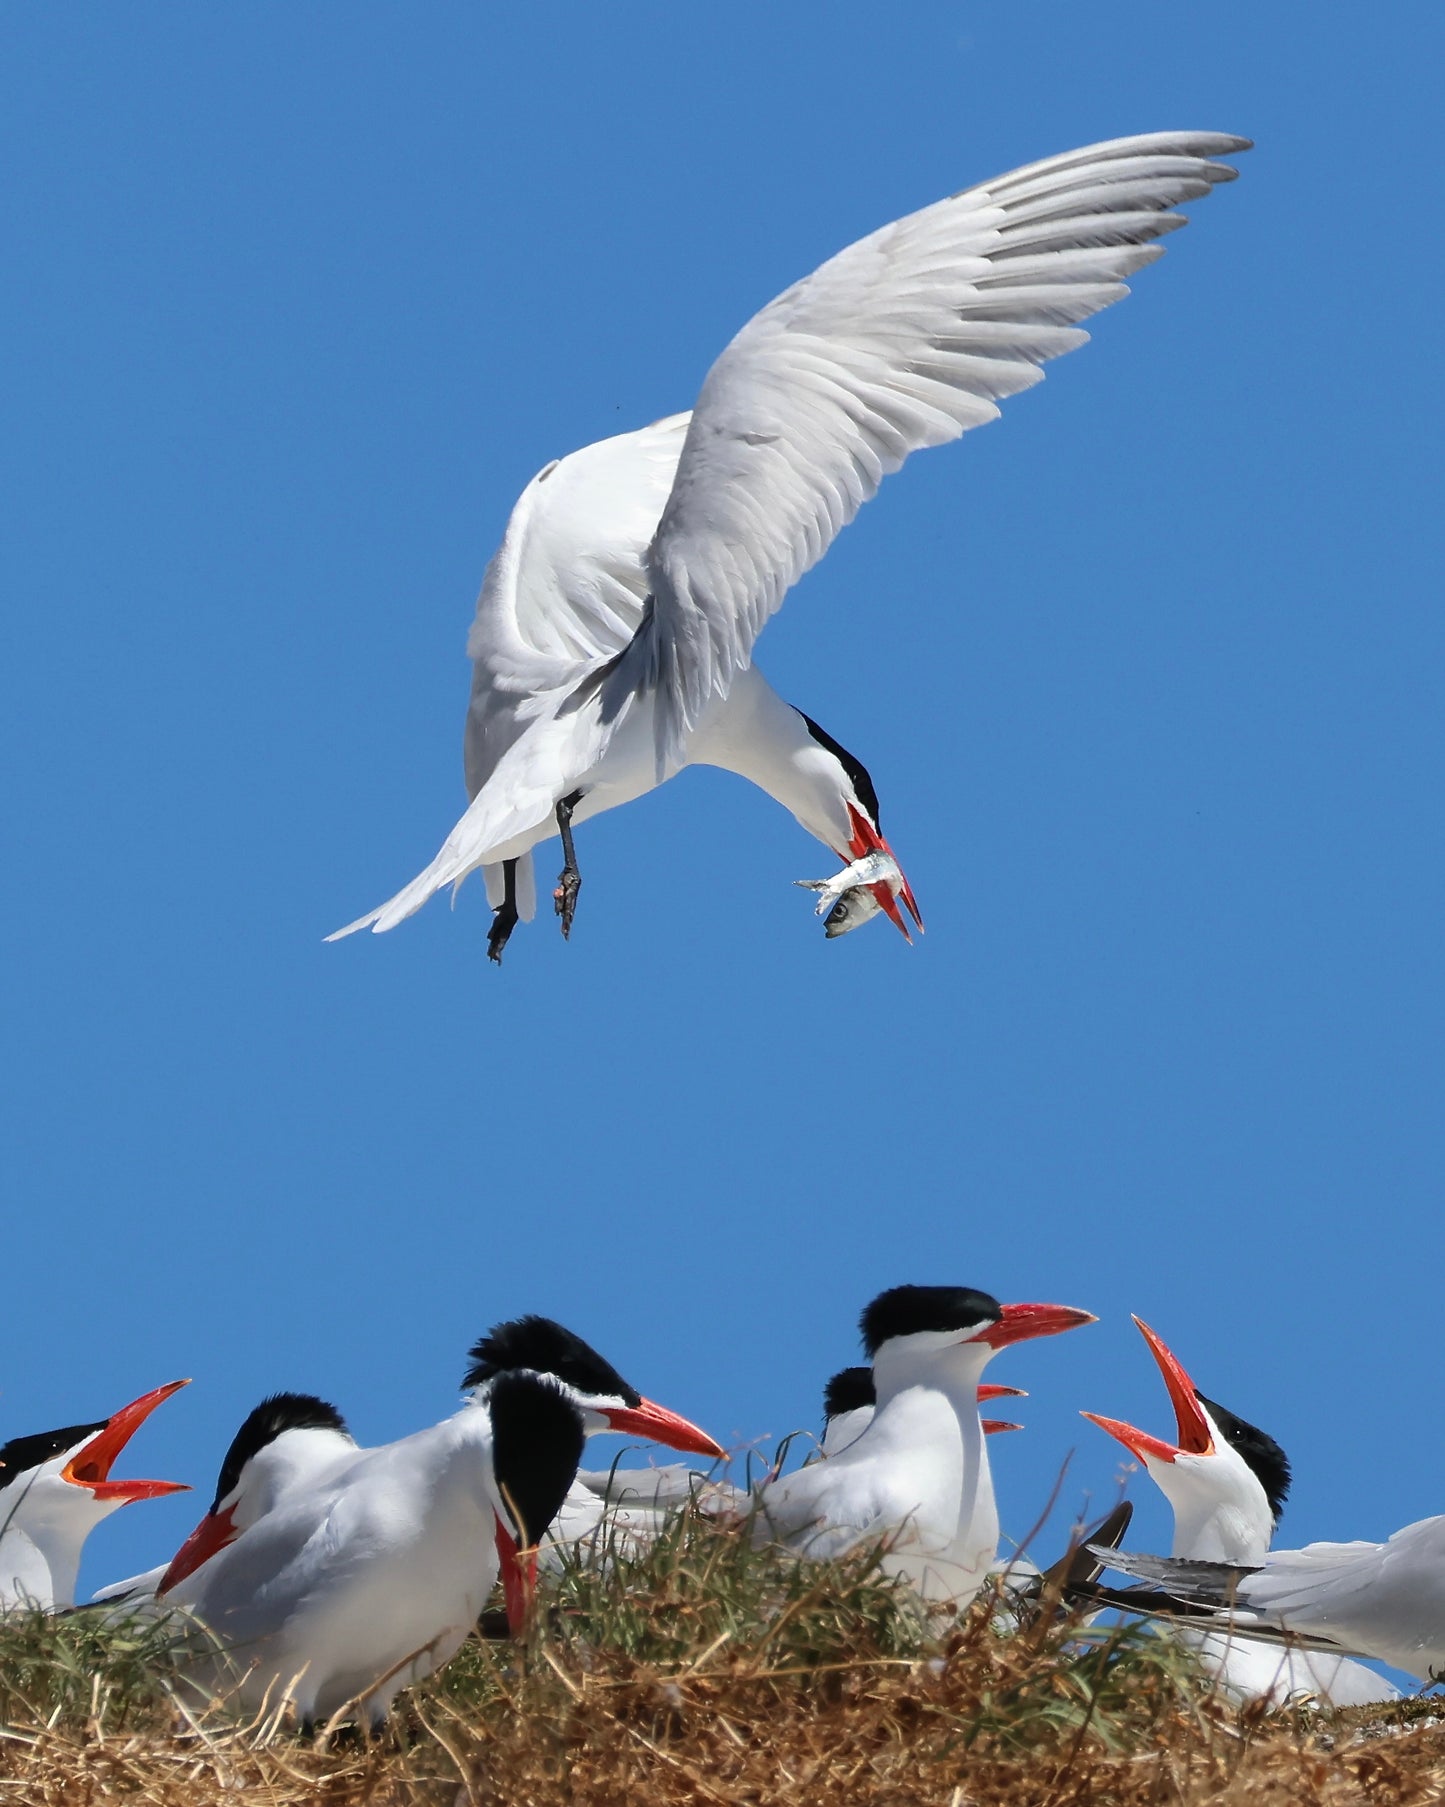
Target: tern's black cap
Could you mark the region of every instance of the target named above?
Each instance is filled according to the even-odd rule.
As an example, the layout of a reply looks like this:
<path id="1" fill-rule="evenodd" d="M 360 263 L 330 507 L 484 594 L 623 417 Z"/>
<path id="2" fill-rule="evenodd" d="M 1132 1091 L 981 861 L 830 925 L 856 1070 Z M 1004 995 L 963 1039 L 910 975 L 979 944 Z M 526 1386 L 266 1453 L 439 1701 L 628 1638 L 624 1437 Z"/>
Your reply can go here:
<path id="1" fill-rule="evenodd" d="M 904 1285 L 882 1292 L 866 1307 L 859 1322 L 864 1349 L 872 1358 L 883 1343 L 893 1338 L 923 1332 L 969 1332 L 1000 1320 L 1003 1308 L 995 1298 L 973 1288 Z"/>
<path id="2" fill-rule="evenodd" d="M 859 1365 L 844 1369 L 833 1375 L 826 1384 L 824 1396 L 825 1419 L 832 1419 L 854 1410 L 876 1405 L 876 1390 L 871 1367 Z"/>
<path id="3" fill-rule="evenodd" d="M 471 1362 L 462 1381 L 465 1388 L 473 1388 L 491 1380 L 503 1371 L 523 1369 L 556 1377 L 581 1395 L 621 1399 L 627 1407 L 636 1409 L 642 1397 L 590 1344 L 552 1319 L 537 1315 L 528 1315 L 494 1326 L 470 1351 Z"/>
<path id="4" fill-rule="evenodd" d="M 1206 1397 L 1196 1389 L 1196 1397 L 1212 1418 L 1225 1438 L 1246 1462 L 1264 1489 L 1273 1518 L 1278 1521 L 1289 1493 L 1292 1477 L 1290 1463 L 1281 1445 L 1267 1433 L 1243 1420 Z"/>
<path id="5" fill-rule="evenodd" d="M 235 1489 L 247 1462 L 284 1432 L 296 1429 L 326 1429 L 349 1435 L 348 1428 L 342 1416 L 334 1406 L 316 1396 L 283 1392 L 266 1397 L 247 1417 L 234 1437 L 221 1466 L 216 1494 L 209 1512 L 215 1513 L 224 1499 Z"/>
<path id="6" fill-rule="evenodd" d="M 861 761 L 811 718 L 798 710 L 812 738 L 838 759 L 853 786 L 855 794 L 868 812 L 874 826 L 881 833 L 877 792 L 870 774 Z"/>
<path id="7" fill-rule="evenodd" d="M 0 1446 L 0 1462 L 5 1465 L 0 1471 L 0 1489 L 10 1486 L 32 1471 L 103 1430 L 109 1421 L 103 1420 L 90 1424 L 75 1425 L 15 1438 Z"/>

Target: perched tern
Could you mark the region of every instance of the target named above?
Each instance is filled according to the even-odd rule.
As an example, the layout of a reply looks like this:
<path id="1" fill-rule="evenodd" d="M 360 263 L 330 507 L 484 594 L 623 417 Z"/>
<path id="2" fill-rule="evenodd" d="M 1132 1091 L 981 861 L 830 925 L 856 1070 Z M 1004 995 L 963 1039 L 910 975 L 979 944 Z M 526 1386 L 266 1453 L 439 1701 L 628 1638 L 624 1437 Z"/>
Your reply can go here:
<path id="1" fill-rule="evenodd" d="M 142 1395 L 106 1420 L 15 1438 L 0 1449 L 0 1607 L 28 1606 L 54 1610 L 72 1607 L 83 1545 L 93 1528 L 121 1506 L 190 1489 L 181 1483 L 152 1480 L 113 1480 L 110 1470 L 132 1436 L 157 1407 L 189 1382 L 181 1379 Z"/>
<path id="2" fill-rule="evenodd" d="M 485 1606 L 501 1573 L 514 1630 L 524 1618 L 531 1593 L 536 1543 L 565 1497 L 583 1446 L 582 1418 L 562 1388 L 529 1372 L 495 1375 L 485 1393 L 436 1426 L 379 1448 L 354 1450 L 309 1479 L 296 1476 L 246 1528 L 195 1566 L 165 1580 L 164 1597 L 207 1627 L 208 1640 L 196 1639 L 190 1678 L 205 1693 L 224 1692 L 249 1711 L 289 1699 L 303 1725 L 352 1709 L 374 1725 L 384 1719 L 398 1690 L 444 1665 L 460 1646 Z"/>
<path id="3" fill-rule="evenodd" d="M 1290 1468 L 1283 1449 L 1272 1437 L 1203 1396 L 1173 1353 L 1146 1323 L 1134 1318 L 1158 1365 L 1176 1413 L 1176 1442 L 1159 1439 L 1121 1421 L 1083 1412 L 1135 1456 L 1169 1501 L 1174 1514 L 1173 1556 L 1212 1562 L 1253 1565 L 1264 1559 L 1290 1486 Z M 1288 1649 L 1247 1636 L 1247 1627 L 1236 1624 L 1222 1631 L 1181 1625 L 1177 1637 L 1196 1651 L 1203 1667 L 1229 1695 L 1241 1702 L 1261 1700 L 1277 1706 L 1307 1697 L 1336 1707 L 1369 1704 L 1398 1697 L 1398 1690 L 1376 1673 L 1345 1657 Z"/>
<path id="4" fill-rule="evenodd" d="M 1272 1550 L 1252 1565 L 1210 1562 L 1111 1552 L 1108 1566 L 1161 1585 L 1165 1597 L 1187 1607 L 1213 1609 L 1211 1623 L 1299 1637 L 1314 1651 L 1338 1651 L 1379 1661 L 1427 1681 L 1445 1680 L 1445 1514 L 1409 1524 L 1383 1542 L 1318 1542 L 1293 1550 Z"/>
<path id="5" fill-rule="evenodd" d="M 323 1475 L 356 1454 L 357 1446 L 335 1406 L 312 1395 L 284 1392 L 266 1397 L 244 1420 L 221 1463 L 215 1495 L 206 1514 L 168 1564 L 97 1591 L 92 1603 L 136 1604 L 149 1596 L 163 1596 L 274 1507 L 290 1487 L 315 1485 Z"/>
<path id="6" fill-rule="evenodd" d="M 977 1399 L 982 1370 L 997 1351 L 1019 1340 L 1058 1333 L 1094 1321 L 1092 1314 L 1069 1307 L 1038 1304 L 1002 1304 L 983 1292 L 959 1287 L 899 1286 L 878 1295 L 865 1310 L 859 1325 L 874 1377 L 877 1401 L 872 1421 L 857 1439 L 839 1453 L 767 1482 L 757 1492 L 757 1534 L 807 1557 L 829 1558 L 873 1542 L 884 1545 L 883 1569 L 906 1580 L 927 1599 L 964 1605 L 979 1591 L 996 1560 L 1000 1529 Z"/>
<path id="7" fill-rule="evenodd" d="M 726 1454 L 719 1444 L 698 1426 L 639 1394 L 609 1362 L 579 1336 L 550 1318 L 532 1315 L 497 1325 L 473 1347 L 463 1385 L 483 1400 L 494 1377 L 504 1371 L 529 1371 L 558 1382 L 580 1412 L 586 1436 L 618 1432 L 657 1442 L 680 1451 L 717 1458 Z M 621 1469 L 578 1473 L 548 1532 L 542 1560 L 550 1567 L 558 1566 L 566 1550 L 582 1542 L 601 1547 L 613 1535 L 641 1543 L 655 1534 L 665 1513 L 690 1500 L 703 1478 L 695 1470 L 672 1466 L 658 1469 Z M 725 1487 L 729 1500 L 735 1490 Z"/>
<path id="8" fill-rule="evenodd" d="M 864 766 L 815 722 L 778 696 L 752 662 L 755 641 L 792 586 L 906 456 L 997 418 L 1000 400 L 1041 380 L 1045 362 L 1086 342 L 1080 322 L 1127 294 L 1126 279 L 1161 255 L 1160 238 L 1185 222 L 1178 209 L 1238 173 L 1219 159 L 1249 148 L 1243 137 L 1182 130 L 1120 138 L 1034 163 L 941 200 L 854 243 L 777 297 L 743 327 L 709 370 L 693 409 L 549 462 L 524 489 L 485 576 L 467 651 L 475 665 L 463 748 L 470 805 L 431 864 L 390 900 L 335 935 L 391 929 L 436 893 L 481 866 L 495 913 L 488 948 L 497 961 L 516 922 L 535 908 L 532 848 L 558 833 L 565 858 L 553 902 L 569 934 L 580 881 L 573 826 L 649 791 L 690 763 L 720 766 L 757 783 L 844 863 L 892 853 L 880 831 L 877 794 Z M 906 934 L 900 903 L 921 924 L 915 898 L 903 875 L 867 887 L 876 904 Z M 873 912 L 846 908 L 849 928 Z"/>

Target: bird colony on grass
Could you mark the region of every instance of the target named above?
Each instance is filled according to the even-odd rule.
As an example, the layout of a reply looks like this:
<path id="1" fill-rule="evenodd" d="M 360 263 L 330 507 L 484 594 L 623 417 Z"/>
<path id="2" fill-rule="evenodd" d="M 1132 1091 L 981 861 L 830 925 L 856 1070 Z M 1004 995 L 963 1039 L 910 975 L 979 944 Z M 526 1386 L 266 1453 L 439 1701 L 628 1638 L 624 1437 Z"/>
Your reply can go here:
<path id="1" fill-rule="evenodd" d="M 1023 1555 L 1002 1557 L 989 1440 L 1019 1427 L 980 1411 L 1017 1391 L 982 1376 L 1014 1344 L 1091 1324 L 1088 1312 L 933 1284 L 892 1286 L 861 1312 L 864 1363 L 827 1382 L 824 1433 L 805 1461 L 741 1482 L 688 1465 L 583 1468 L 587 1439 L 614 1432 L 717 1462 L 725 1453 L 703 1429 L 643 1396 L 581 1338 L 543 1316 L 501 1323 L 472 1349 L 461 1409 L 393 1444 L 359 1448 L 335 1405 L 299 1391 L 265 1398 L 238 1429 L 196 1530 L 152 1570 L 74 1602 L 81 1546 L 101 1517 L 176 1486 L 111 1478 L 129 1438 L 182 1381 L 154 1390 L 105 1420 L 12 1440 L 0 1453 L 0 1594 L 7 1606 L 147 1625 L 166 1639 L 184 1692 L 255 1715 L 281 1707 L 303 1726 L 384 1723 L 400 1691 L 448 1665 L 478 1626 L 505 1638 L 535 1628 L 539 1570 L 588 1575 L 593 1600 L 625 1591 L 636 1561 L 689 1521 L 802 1574 L 865 1552 L 883 1582 L 933 1623 L 954 1621 L 981 1597 L 1000 1638 L 1070 1605 L 1075 1637 L 1105 1607 L 1136 1613 L 1232 1702 L 1355 1705 L 1390 1699 L 1396 1690 L 1357 1658 L 1379 1659 L 1426 1681 L 1445 1664 L 1445 1516 L 1404 1528 L 1387 1541 L 1271 1549 L 1291 1470 L 1276 1440 L 1203 1395 L 1159 1334 L 1140 1323 L 1176 1419 L 1168 1437 L 1086 1413 L 1140 1463 L 1174 1510 L 1169 1556 L 1121 1554 L 1126 1511 L 1042 1572 Z M 764 307 L 720 353 L 691 409 L 552 461 L 525 487 L 486 573 L 469 645 L 475 671 L 464 731 L 468 807 L 426 870 L 348 929 L 387 930 L 480 867 L 493 910 L 487 949 L 495 962 L 535 905 L 534 849 L 556 834 L 563 852 L 553 903 L 569 935 L 582 881 L 573 833 L 698 762 L 738 772 L 769 793 L 843 865 L 831 878 L 806 880 L 831 938 L 884 914 L 906 935 L 923 924 L 919 906 L 883 830 L 868 769 L 809 715 L 779 698 L 752 660 L 756 639 L 791 587 L 905 457 L 995 419 L 1002 399 L 1041 380 L 1046 362 L 1086 341 L 1080 322 L 1121 298 L 1192 204 L 1235 175 L 1236 136 L 1180 131 L 1125 138 L 1053 157 L 948 197 L 853 244 Z M 1109 1565 L 1150 1586 L 1102 1584 Z"/>

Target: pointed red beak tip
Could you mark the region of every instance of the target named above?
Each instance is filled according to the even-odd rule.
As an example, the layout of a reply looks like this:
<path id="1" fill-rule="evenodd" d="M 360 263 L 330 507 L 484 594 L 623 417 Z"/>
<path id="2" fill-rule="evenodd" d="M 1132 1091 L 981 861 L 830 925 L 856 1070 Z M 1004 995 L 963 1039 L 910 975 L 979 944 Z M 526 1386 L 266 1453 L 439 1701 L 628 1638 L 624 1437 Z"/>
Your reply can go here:
<path id="1" fill-rule="evenodd" d="M 848 844 L 849 855 L 856 860 L 873 851 L 883 852 L 898 868 L 899 882 L 897 892 L 888 883 L 879 883 L 869 887 L 877 903 L 911 946 L 912 937 L 897 902 L 900 895 L 921 934 L 924 926 L 913 892 L 892 849 L 878 830 L 851 802 L 847 807 L 853 832 Z"/>
<path id="2" fill-rule="evenodd" d="M 721 1445 L 698 1426 L 655 1402 L 644 1398 L 636 1408 L 606 1408 L 603 1413 L 611 1430 L 639 1436 L 685 1453 L 699 1454 L 716 1459 L 725 1456 L 726 1452 Z"/>
<path id="3" fill-rule="evenodd" d="M 495 1517 L 495 1537 L 509 1628 L 513 1640 L 524 1637 L 530 1619 L 536 1590 L 537 1556 L 536 1547 L 519 1548 L 508 1527 L 500 1517 Z"/>
<path id="4" fill-rule="evenodd" d="M 1018 1303 L 1003 1306 L 1001 1318 L 978 1339 L 997 1350 L 1019 1341 L 1058 1334 L 1096 1322 L 1096 1315 L 1078 1308 L 1038 1303 Z"/>
<path id="5" fill-rule="evenodd" d="M 1203 1456 L 1214 1452 L 1213 1434 L 1198 1403 L 1197 1393 L 1191 1378 L 1173 1353 L 1153 1329 L 1135 1314 L 1134 1320 L 1150 1349 L 1159 1368 L 1175 1412 L 1179 1452 Z"/>
<path id="6" fill-rule="evenodd" d="M 1179 1448 L 1141 1431 L 1129 1424 L 1087 1411 L 1081 1411 L 1080 1415 L 1094 1423 L 1126 1448 L 1136 1459 L 1143 1460 L 1148 1456 L 1171 1464 L 1181 1452 Z"/>

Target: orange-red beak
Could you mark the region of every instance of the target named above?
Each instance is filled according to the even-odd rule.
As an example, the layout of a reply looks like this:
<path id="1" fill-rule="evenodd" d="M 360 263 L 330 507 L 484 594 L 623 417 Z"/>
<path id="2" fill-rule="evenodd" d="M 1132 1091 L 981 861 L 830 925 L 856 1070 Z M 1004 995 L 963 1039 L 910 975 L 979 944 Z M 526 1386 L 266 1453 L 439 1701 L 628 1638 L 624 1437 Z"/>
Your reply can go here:
<path id="1" fill-rule="evenodd" d="M 716 1441 L 690 1421 L 647 1399 L 642 1399 L 636 1408 L 597 1408 L 612 1430 L 636 1435 L 681 1451 L 717 1458 L 726 1453 Z"/>
<path id="2" fill-rule="evenodd" d="M 535 1545 L 521 1551 L 501 1516 L 494 1514 L 496 1542 L 509 1629 L 513 1639 L 522 1638 L 528 1625 L 535 1595 L 537 1564 L 537 1551 Z"/>
<path id="3" fill-rule="evenodd" d="M 87 1488 L 98 1501 L 118 1501 L 121 1505 L 190 1489 L 186 1484 L 155 1480 L 113 1481 L 109 1478 L 112 1465 L 143 1422 L 163 1402 L 190 1382 L 180 1379 L 145 1394 L 118 1411 L 101 1430 L 92 1436 L 61 1471 L 63 1480 Z"/>
<path id="4" fill-rule="evenodd" d="M 977 1340 L 997 1350 L 1019 1341 L 1057 1334 L 1098 1321 L 1095 1315 L 1081 1309 L 1041 1303 L 1017 1303 L 1003 1305 L 1001 1318 L 978 1336 Z"/>
<path id="5" fill-rule="evenodd" d="M 196 1570 L 239 1535 L 234 1523 L 234 1506 L 222 1512 L 208 1513 L 188 1537 L 175 1555 L 156 1589 L 157 1598 L 166 1593 L 187 1576 Z"/>
<path id="6" fill-rule="evenodd" d="M 901 884 L 896 897 L 890 884 L 881 882 L 868 887 L 879 905 L 911 945 L 912 937 L 898 906 L 900 896 L 921 932 L 924 925 L 910 886 L 899 865 Z M 850 803 L 847 807 L 853 832 L 848 844 L 847 859 L 856 860 L 873 851 L 880 851 L 898 863 L 892 850 L 876 828 L 856 806 Z"/>
<path id="7" fill-rule="evenodd" d="M 981 1383 L 977 1389 L 977 1398 L 980 1403 L 1006 1397 L 1013 1398 L 1023 1398 L 1028 1397 L 1026 1390 L 1011 1386 L 991 1383 Z"/>
<path id="8" fill-rule="evenodd" d="M 1151 1436 L 1126 1423 L 1087 1412 L 1081 1414 L 1104 1430 L 1140 1458 L 1149 1457 L 1172 1463 L 1179 1454 L 1208 1455 L 1214 1452 L 1213 1436 L 1199 1404 L 1192 1381 L 1175 1356 L 1148 1325 L 1136 1316 L 1134 1320 L 1156 1359 L 1175 1410 L 1178 1441 L 1175 1445 Z"/>
<path id="9" fill-rule="evenodd" d="M 980 1420 L 984 1435 L 992 1435 L 1006 1432 L 1022 1430 L 1023 1426 L 1014 1422 L 985 1418 Z"/>

